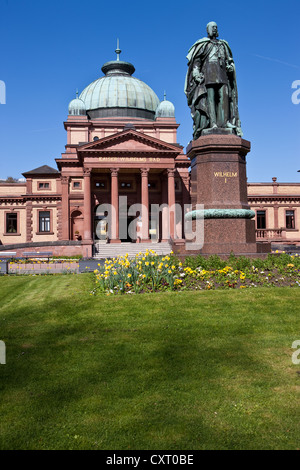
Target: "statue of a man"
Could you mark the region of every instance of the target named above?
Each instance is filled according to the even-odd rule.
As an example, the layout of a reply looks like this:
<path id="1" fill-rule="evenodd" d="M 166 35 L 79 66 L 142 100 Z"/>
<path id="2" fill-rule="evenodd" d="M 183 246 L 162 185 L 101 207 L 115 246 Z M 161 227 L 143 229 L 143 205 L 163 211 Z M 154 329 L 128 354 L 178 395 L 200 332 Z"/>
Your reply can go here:
<path id="1" fill-rule="evenodd" d="M 211 133 L 220 128 L 227 129 L 224 133 L 232 133 L 242 136 L 242 133 L 238 110 L 238 97 L 236 81 L 235 65 L 233 59 L 231 50 L 227 42 L 218 38 L 218 28 L 216 22 L 210 22 L 207 26 L 208 37 L 198 40 L 190 49 L 187 56 L 188 62 L 188 71 L 186 76 L 185 91 L 194 123 L 194 127 L 193 138 L 196 139 L 202 135 L 204 129 L 211 129 Z"/>

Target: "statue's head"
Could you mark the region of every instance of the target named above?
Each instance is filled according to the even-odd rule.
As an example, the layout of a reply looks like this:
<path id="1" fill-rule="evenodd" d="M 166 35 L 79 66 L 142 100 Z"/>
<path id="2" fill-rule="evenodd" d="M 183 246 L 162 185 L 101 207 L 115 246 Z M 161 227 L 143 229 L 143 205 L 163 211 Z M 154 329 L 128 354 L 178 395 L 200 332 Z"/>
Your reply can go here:
<path id="1" fill-rule="evenodd" d="M 209 22 L 207 25 L 207 29 L 208 37 L 215 37 L 215 38 L 219 36 L 218 29 L 216 22 Z"/>

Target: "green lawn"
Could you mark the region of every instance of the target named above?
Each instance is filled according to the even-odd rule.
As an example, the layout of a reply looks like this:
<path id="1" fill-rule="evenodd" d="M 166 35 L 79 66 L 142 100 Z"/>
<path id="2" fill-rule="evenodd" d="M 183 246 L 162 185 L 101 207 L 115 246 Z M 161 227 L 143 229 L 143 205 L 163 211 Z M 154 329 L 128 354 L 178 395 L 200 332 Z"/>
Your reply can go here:
<path id="1" fill-rule="evenodd" d="M 89 296 L 93 284 L 93 275 L 76 275 L 0 277 L 0 337 L 7 345 L 7 365 L 0 365 L 0 449 L 163 449 L 167 450 L 208 449 L 299 449 L 300 424 L 299 401 L 300 382 L 299 366 L 292 364 L 292 342 L 300 338 L 299 318 L 300 288 L 261 288 L 238 291 L 167 292 L 155 294 L 116 296 Z"/>

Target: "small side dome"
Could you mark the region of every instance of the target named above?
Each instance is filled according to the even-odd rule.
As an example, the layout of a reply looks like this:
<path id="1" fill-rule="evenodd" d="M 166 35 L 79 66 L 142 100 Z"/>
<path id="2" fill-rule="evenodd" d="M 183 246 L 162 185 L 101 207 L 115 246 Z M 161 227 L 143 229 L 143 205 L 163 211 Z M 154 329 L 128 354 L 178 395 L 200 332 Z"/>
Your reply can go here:
<path id="1" fill-rule="evenodd" d="M 69 109 L 69 115 L 86 115 L 86 106 L 83 100 L 79 99 L 78 96 L 78 90 L 76 93 L 76 99 L 73 99 L 69 104 L 68 111 Z"/>
<path id="2" fill-rule="evenodd" d="M 165 100 L 161 101 L 156 110 L 155 118 L 174 118 L 175 116 L 175 108 L 172 102 L 166 100 L 166 92 L 164 95 L 164 99 Z"/>

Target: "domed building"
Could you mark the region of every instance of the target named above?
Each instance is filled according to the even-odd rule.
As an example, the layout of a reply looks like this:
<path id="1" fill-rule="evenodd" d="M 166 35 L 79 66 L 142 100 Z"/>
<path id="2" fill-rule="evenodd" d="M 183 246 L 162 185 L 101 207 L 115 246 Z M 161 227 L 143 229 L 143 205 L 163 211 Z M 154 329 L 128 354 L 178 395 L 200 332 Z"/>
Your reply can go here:
<path id="1" fill-rule="evenodd" d="M 44 165 L 22 174 L 25 179 L 17 182 L 0 182 L 0 239 L 1 251 L 15 252 L 19 256 L 24 256 L 24 252 L 44 251 L 56 255 L 82 255 L 86 257 L 113 257 L 127 252 L 132 255 L 152 247 L 158 254 L 184 250 L 185 242 L 184 238 L 183 209 L 196 191 L 194 181 L 190 192 L 190 179 L 189 168 L 192 163 L 183 152 L 183 148 L 177 141 L 178 124 L 175 117 L 175 107 L 165 96 L 161 102 L 156 93 L 145 83 L 135 76 L 135 67 L 130 63 L 119 60 L 121 51 L 118 47 L 116 60 L 105 63 L 102 68 L 103 75 L 84 88 L 68 105 L 68 115 L 64 125 L 67 135 L 65 150 L 61 157 L 56 159 L 57 169 Z M 272 183 L 248 183 L 248 200 L 252 209 L 256 212 L 256 239 L 281 244 L 300 244 L 298 220 L 300 220 L 299 191 L 300 184 L 279 184 L 274 177 Z"/>
<path id="2" fill-rule="evenodd" d="M 69 110 L 68 114 L 77 116 L 80 115 L 86 115 L 86 107 L 85 102 L 78 98 L 78 90 L 76 93 L 76 99 L 73 99 L 69 104 L 68 110 Z"/>
<path id="3" fill-rule="evenodd" d="M 105 63 L 101 70 L 106 75 L 96 80 L 86 87 L 81 94 L 80 98 L 85 104 L 88 116 L 91 120 L 103 117 L 118 117 L 122 116 L 127 117 L 142 118 L 154 120 L 156 110 L 160 102 L 154 91 L 146 84 L 140 80 L 132 76 L 135 71 L 134 65 L 118 60 Z"/>
<path id="4" fill-rule="evenodd" d="M 166 94 L 164 94 L 164 100 L 158 105 L 156 109 L 155 116 L 156 118 L 163 117 L 175 118 L 175 109 L 174 105 L 170 101 L 166 100 Z"/>
<path id="5" fill-rule="evenodd" d="M 175 210 L 175 203 L 180 209 L 190 201 L 189 184 L 189 160 L 183 152 L 183 147 L 177 143 L 177 124 L 173 104 L 164 99 L 161 103 L 156 93 L 146 83 L 134 76 L 135 68 L 131 63 L 119 60 L 121 51 L 118 46 L 116 60 L 105 63 L 102 68 L 103 75 L 91 83 L 69 103 L 67 120 L 63 123 L 68 136 L 65 151 L 56 161 L 58 170 L 45 166 L 23 173 L 26 180 L 26 192 L 31 195 L 26 204 L 26 219 L 15 225 L 15 215 L 11 215 L 9 241 L 42 244 L 58 254 L 81 254 L 86 257 L 108 257 L 135 249 L 139 251 L 149 248 L 155 243 L 155 251 L 169 254 L 173 243 L 184 238 L 182 218 Z M 174 208 L 168 212 L 167 205 Z M 21 237 L 16 238 L 20 231 Z"/>
<path id="6" fill-rule="evenodd" d="M 60 238 L 64 240 L 75 240 L 79 235 L 87 255 L 101 253 L 104 249 L 103 245 L 125 242 L 138 243 L 158 243 L 167 244 L 171 241 L 183 238 L 182 223 L 175 220 L 175 215 L 156 208 L 164 204 L 174 205 L 178 203 L 180 207 L 189 202 L 189 161 L 183 152 L 183 147 L 177 143 L 177 125 L 174 105 L 164 99 L 161 103 L 155 92 L 145 83 L 134 76 L 135 68 L 131 63 L 119 60 L 121 51 L 117 48 L 117 59 L 104 64 L 101 69 L 104 75 L 89 84 L 69 106 L 69 115 L 65 125 L 67 136 L 66 152 L 56 161 L 61 175 L 62 187 L 62 224 Z M 135 212 L 130 209 L 137 204 L 141 205 L 140 210 Z M 170 251 L 170 245 L 163 248 Z M 118 203 L 121 197 L 123 206 Z"/>

